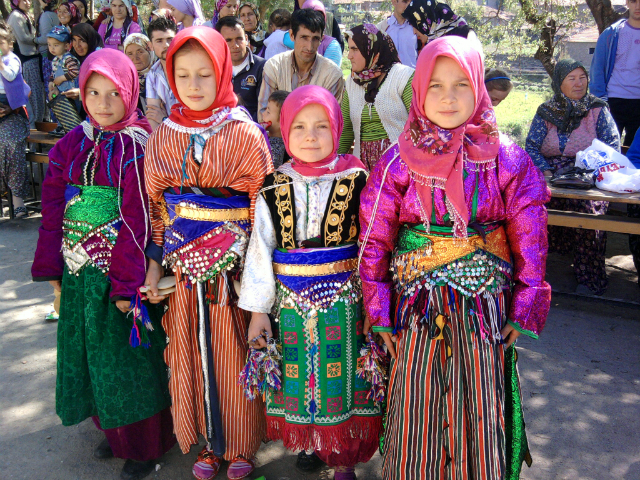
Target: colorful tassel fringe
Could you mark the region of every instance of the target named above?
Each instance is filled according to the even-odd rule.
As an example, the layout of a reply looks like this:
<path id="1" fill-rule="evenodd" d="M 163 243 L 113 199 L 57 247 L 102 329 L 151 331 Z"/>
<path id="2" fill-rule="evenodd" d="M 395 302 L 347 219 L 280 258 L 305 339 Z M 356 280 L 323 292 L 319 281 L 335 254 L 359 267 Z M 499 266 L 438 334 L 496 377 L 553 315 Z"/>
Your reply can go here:
<path id="1" fill-rule="evenodd" d="M 356 370 L 356 376 L 360 379 L 367 381 L 371 384 L 371 389 L 367 395 L 367 399 L 372 399 L 377 406 L 383 403 L 386 395 L 387 374 L 390 361 L 388 356 L 378 344 L 374 340 L 370 331 L 367 337 L 367 342 L 360 351 L 361 356 L 358 360 L 358 367 Z"/>
<path id="2" fill-rule="evenodd" d="M 130 345 L 133 347 L 143 346 L 145 348 L 149 348 L 151 344 L 147 331 L 153 331 L 154 329 L 152 324 L 146 307 L 142 301 L 148 299 L 139 290 L 132 298 L 129 307 L 131 309 L 130 313 L 133 318 L 133 324 L 130 336 Z M 146 328 L 139 329 L 138 323 L 139 323 Z"/>
<path id="3" fill-rule="evenodd" d="M 282 385 L 282 375 L 281 371 L 282 357 L 281 346 L 271 337 L 267 342 L 267 347 L 262 349 L 255 349 L 250 347 L 247 357 L 247 363 L 240 373 L 238 381 L 238 385 L 242 387 L 246 397 L 250 400 L 254 400 L 257 396 L 264 393 L 268 390 L 277 391 L 281 389 Z"/>

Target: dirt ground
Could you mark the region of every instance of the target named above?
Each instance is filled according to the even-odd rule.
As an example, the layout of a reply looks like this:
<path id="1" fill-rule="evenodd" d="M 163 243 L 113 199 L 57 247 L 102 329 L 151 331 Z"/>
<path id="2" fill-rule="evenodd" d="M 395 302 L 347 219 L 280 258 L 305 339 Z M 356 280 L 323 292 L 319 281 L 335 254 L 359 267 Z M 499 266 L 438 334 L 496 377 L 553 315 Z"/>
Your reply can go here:
<path id="1" fill-rule="evenodd" d="M 639 480 L 640 474 L 640 292 L 635 271 L 626 244 L 626 236 L 610 234 L 607 261 L 611 284 L 603 300 L 572 295 L 576 285 L 570 267 L 571 257 L 549 256 L 549 279 L 554 289 L 552 308 L 545 330 L 538 341 L 523 337 L 518 341 L 520 369 L 529 441 L 534 461 L 530 469 L 524 468 L 522 480 L 593 479 Z M 98 461 L 93 458 L 92 451 L 102 438 L 90 420 L 73 427 L 62 427 L 55 413 L 56 324 L 43 321 L 53 299 L 52 290 L 47 283 L 31 283 L 30 271 L 40 218 L 34 217 L 26 220 L 0 221 L 0 479 L 98 480 L 117 479 L 123 460 Z M 294 469 L 295 455 L 276 443 L 264 444 L 258 455 L 258 467 L 252 477 L 274 480 L 331 479 L 334 473 L 326 468 L 317 474 L 304 476 Z M 159 460 L 158 469 L 149 479 L 191 479 L 191 466 L 198 449 L 194 447 L 187 456 L 176 447 Z M 376 456 L 368 464 L 357 467 L 358 479 L 380 479 L 381 457 Z"/>

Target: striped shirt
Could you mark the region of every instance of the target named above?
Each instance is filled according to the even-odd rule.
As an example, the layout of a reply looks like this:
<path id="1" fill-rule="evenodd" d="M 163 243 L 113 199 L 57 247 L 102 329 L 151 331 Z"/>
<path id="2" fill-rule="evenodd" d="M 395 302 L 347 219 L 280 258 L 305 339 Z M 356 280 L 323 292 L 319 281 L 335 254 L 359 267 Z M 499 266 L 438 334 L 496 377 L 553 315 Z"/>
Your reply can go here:
<path id="1" fill-rule="evenodd" d="M 180 185 L 205 188 L 228 187 L 250 193 L 252 220 L 257 192 L 261 187 L 265 176 L 273 170 L 268 146 L 263 135 L 255 124 L 236 121 L 226 125 L 217 133 L 208 138 L 203 149 L 202 164 L 195 162 L 192 152 L 185 153 L 193 135 L 206 129 L 187 129 L 166 121 L 150 136 L 145 159 L 145 180 L 150 197 L 153 241 L 160 246 L 164 243 L 164 228 L 159 209 L 165 188 Z M 237 454 L 251 459 L 259 448 L 265 433 L 264 403 L 259 399 L 248 401 L 237 383 L 238 374 L 245 364 L 248 345 L 246 338 L 249 318 L 248 314 L 226 301 L 227 285 L 222 281 L 210 283 L 209 288 L 218 290 L 215 295 L 222 302 L 209 305 L 214 372 L 218 393 L 226 447 L 225 460 L 232 460 Z M 187 288 L 181 280 L 181 272 L 178 268 L 176 291 L 168 298 L 168 309 L 163 318 L 163 324 L 169 340 L 165 353 L 165 360 L 171 372 L 169 386 L 172 398 L 172 411 L 175 433 L 183 453 L 187 453 L 192 445 L 198 443 L 200 435 L 207 436 L 204 400 L 203 368 L 198 345 L 198 309 L 196 288 Z M 183 179 L 183 162 L 186 171 Z"/>

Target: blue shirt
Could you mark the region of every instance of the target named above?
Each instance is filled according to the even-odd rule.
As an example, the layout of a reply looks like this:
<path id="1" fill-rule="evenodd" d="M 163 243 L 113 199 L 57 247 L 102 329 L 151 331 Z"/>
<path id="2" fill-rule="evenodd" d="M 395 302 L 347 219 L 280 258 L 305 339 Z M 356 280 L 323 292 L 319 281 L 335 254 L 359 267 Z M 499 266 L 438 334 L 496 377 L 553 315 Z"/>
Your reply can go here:
<path id="1" fill-rule="evenodd" d="M 633 141 L 626 155 L 629 160 L 633 163 L 636 168 L 640 169 L 640 134 L 636 133 Z"/>
<path id="2" fill-rule="evenodd" d="M 402 64 L 415 68 L 418 54 L 417 51 L 417 38 L 411 25 L 405 20 L 404 24 L 399 24 L 396 18 L 392 14 L 386 21 L 388 26 L 386 32 L 392 39 L 398 51 L 399 57 Z"/>

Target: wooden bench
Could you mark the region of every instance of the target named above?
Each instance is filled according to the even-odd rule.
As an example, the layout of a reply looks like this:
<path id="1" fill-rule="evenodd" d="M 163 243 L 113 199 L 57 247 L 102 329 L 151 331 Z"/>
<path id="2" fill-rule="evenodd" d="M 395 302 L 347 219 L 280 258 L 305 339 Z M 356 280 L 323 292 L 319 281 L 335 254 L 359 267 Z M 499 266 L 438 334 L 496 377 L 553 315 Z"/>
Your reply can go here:
<path id="1" fill-rule="evenodd" d="M 640 219 L 621 217 L 616 217 L 609 215 L 598 215 L 583 213 L 548 209 L 548 225 L 608 231 L 619 233 L 640 235 Z M 640 204 L 640 193 L 624 194 L 609 192 L 593 188 L 589 190 L 582 190 L 554 187 L 548 183 L 553 198 L 561 198 L 611 202 L 629 204 Z"/>

